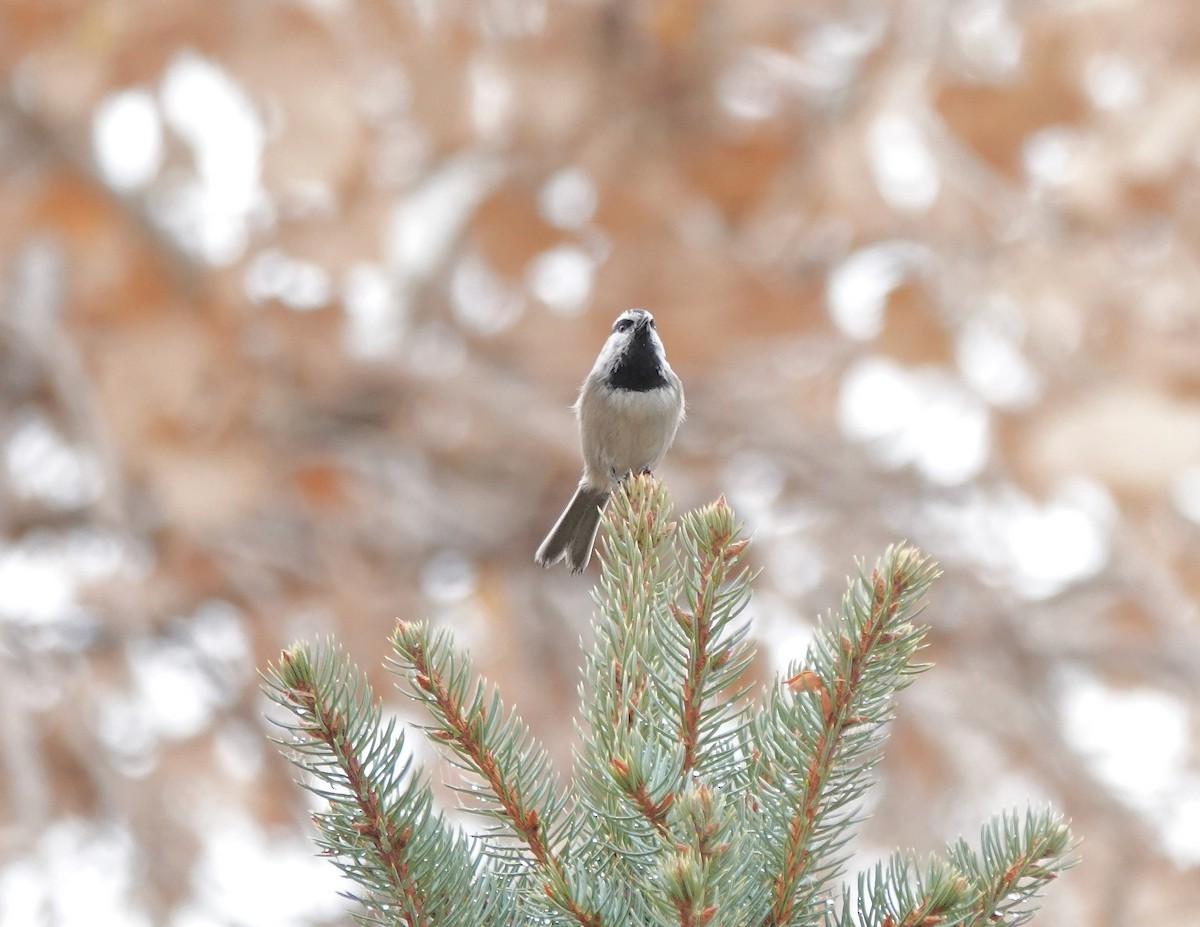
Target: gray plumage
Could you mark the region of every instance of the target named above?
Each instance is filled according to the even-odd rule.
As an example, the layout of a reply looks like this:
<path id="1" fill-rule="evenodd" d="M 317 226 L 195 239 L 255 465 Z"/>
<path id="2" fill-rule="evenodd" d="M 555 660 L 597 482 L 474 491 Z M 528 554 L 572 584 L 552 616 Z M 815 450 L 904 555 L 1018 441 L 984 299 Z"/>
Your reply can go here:
<path id="1" fill-rule="evenodd" d="M 629 473 L 650 472 L 659 464 L 672 443 L 685 411 L 682 384 L 669 365 L 651 313 L 641 309 L 631 309 L 620 314 L 593 368 L 582 385 L 575 410 L 579 422 L 584 471 L 576 493 L 535 554 L 536 563 L 546 568 L 564 558 L 571 572 L 580 573 L 589 562 L 602 513 L 611 492 Z"/>

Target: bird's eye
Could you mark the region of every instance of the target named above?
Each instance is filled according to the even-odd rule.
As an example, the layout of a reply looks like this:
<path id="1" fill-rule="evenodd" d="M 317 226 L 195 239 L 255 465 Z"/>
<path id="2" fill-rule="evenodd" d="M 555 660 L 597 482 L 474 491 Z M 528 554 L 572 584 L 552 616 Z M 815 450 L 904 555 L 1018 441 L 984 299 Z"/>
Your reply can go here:
<path id="1" fill-rule="evenodd" d="M 633 325 L 632 321 L 627 319 L 622 319 L 616 323 L 615 330 L 622 333 L 628 331 Z"/>
<path id="2" fill-rule="evenodd" d="M 653 329 L 656 328 L 655 323 L 653 319 L 649 319 L 649 327 Z"/>

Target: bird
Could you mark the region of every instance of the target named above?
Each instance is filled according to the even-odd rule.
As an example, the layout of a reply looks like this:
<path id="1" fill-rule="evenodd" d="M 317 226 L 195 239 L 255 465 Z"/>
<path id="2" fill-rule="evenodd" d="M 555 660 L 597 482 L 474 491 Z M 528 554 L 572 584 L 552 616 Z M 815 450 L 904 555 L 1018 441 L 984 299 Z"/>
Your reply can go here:
<path id="1" fill-rule="evenodd" d="M 665 456 L 685 415 L 683 384 L 668 364 L 652 313 L 636 307 L 619 313 L 593 367 L 582 384 L 574 409 L 579 427 L 584 470 L 574 496 L 535 553 L 535 562 L 545 569 L 564 559 L 571 573 L 581 573 L 588 565 L 604 508 L 613 489 L 630 474 L 651 473 Z"/>

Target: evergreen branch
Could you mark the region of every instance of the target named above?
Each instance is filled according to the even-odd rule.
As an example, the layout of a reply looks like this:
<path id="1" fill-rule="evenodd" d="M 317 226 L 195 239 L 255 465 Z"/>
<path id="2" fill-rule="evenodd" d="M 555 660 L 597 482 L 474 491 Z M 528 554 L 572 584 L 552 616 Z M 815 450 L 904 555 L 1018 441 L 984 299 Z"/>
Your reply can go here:
<path id="1" fill-rule="evenodd" d="M 515 720 L 497 725 L 497 716 L 502 714 L 495 693 L 487 706 L 481 685 L 469 697 L 464 690 L 466 675 L 454 662 L 444 633 L 431 638 L 428 625 L 401 621 L 397 624 L 392 642 L 400 667 L 407 670 L 418 697 L 433 714 L 435 721 L 431 736 L 436 742 L 450 746 L 487 785 L 506 821 L 527 846 L 540 864 L 549 865 L 551 852 L 547 845 L 545 813 L 540 813 L 530 793 L 546 791 L 533 784 L 529 776 L 513 775 L 514 769 L 502 770 L 501 753 L 508 755 L 523 752 L 523 743 L 514 748 L 508 738 L 516 725 Z M 549 765 L 539 756 L 532 761 L 539 773 L 549 773 Z"/>
<path id="2" fill-rule="evenodd" d="M 617 869 L 633 904 L 649 902 L 663 917 L 676 918 L 684 908 L 698 916 L 705 906 L 688 907 L 697 896 L 684 890 L 700 869 L 710 871 L 704 857 L 689 849 L 689 832 L 679 832 L 687 815 L 677 811 L 681 797 L 692 794 L 693 774 L 702 769 L 715 776 L 735 764 L 738 730 L 730 688 L 754 654 L 743 640 L 748 626 L 733 623 L 748 598 L 749 572 L 737 567 L 746 542 L 738 537 L 732 513 L 723 500 L 684 517 L 680 527 L 669 521 L 670 506 L 661 483 L 643 474 L 629 479 L 614 493 L 606 514 L 606 531 L 601 550 L 602 574 L 594 645 L 588 658 L 581 695 L 585 718 L 577 760 L 581 782 L 580 801 L 592 814 L 583 856 L 585 868 Z M 662 908 L 664 885 L 677 885 L 676 907 Z M 730 880 L 728 874 L 714 875 L 713 888 Z"/>
<path id="3" fill-rule="evenodd" d="M 672 831 L 676 841 L 662 868 L 662 882 L 670 909 L 668 916 L 680 927 L 706 927 L 720 912 L 724 923 L 738 923 L 732 918 L 736 895 L 722 890 L 735 888 L 731 875 L 736 875 L 735 833 L 736 817 L 720 795 L 702 783 L 694 783 L 683 791 L 672 813 Z M 729 893 L 728 910 L 722 911 L 720 904 Z"/>
<path id="4" fill-rule="evenodd" d="M 977 855 L 962 839 L 949 848 L 950 859 L 967 879 L 974 895 L 968 907 L 968 915 L 963 920 L 964 927 L 992 927 L 996 925 L 1015 927 L 1028 921 L 1034 911 L 1027 906 L 1056 875 L 1075 863 L 1068 856 L 1073 847 L 1070 831 L 1066 823 L 1057 815 L 1048 810 L 1036 811 L 1030 810 L 1025 813 L 1023 825 L 1017 814 L 1004 813 L 982 829 L 981 854 Z"/>
<path id="5" fill-rule="evenodd" d="M 674 793 L 669 791 L 656 800 L 652 796 L 645 776 L 635 774 L 628 763 L 615 757 L 610 760 L 613 780 L 646 821 L 663 837 L 667 836 L 666 812 L 674 802 Z"/>
<path id="6" fill-rule="evenodd" d="M 949 848 L 950 862 L 931 858 L 920 871 L 909 856 L 894 853 L 886 868 L 878 864 L 873 873 L 860 876 L 855 900 L 845 891 L 838 927 L 988 927 L 1023 924 L 1033 913 L 1026 906 L 1056 874 L 1072 864 L 1066 857 L 1072 845 L 1069 831 L 1063 820 L 1048 812 L 1028 812 L 1023 827 L 1015 815 L 1003 815 L 983 829 L 982 859 L 961 839 Z"/>
<path id="7" fill-rule="evenodd" d="M 547 897 L 571 916 L 581 927 L 602 927 L 602 920 L 582 903 L 556 850 L 553 831 L 564 802 L 546 752 L 533 743 L 527 729 L 514 714 L 505 715 L 496 691 L 487 697 L 482 682 L 470 683 L 471 670 L 467 660 L 454 654 L 446 631 L 431 632 L 427 624 L 399 621 L 391 638 L 397 659 L 391 665 L 408 679 L 412 695 L 428 709 L 435 723 L 428 733 L 434 742 L 451 748 L 465 767 L 484 781 L 496 808 L 484 812 L 504 822 L 514 835 L 527 847 L 542 874 L 542 887 Z M 502 848 L 490 848 L 509 859 Z"/>
<path id="8" fill-rule="evenodd" d="M 935 858 L 928 859 L 922 869 L 909 854 L 895 853 L 885 866 L 880 862 L 873 871 L 859 875 L 856 896 L 844 890 L 840 919 L 835 922 L 840 927 L 937 927 L 959 922 L 967 894 L 967 880 L 946 862 Z M 832 925 L 834 921 L 830 915 L 825 922 Z"/>
<path id="9" fill-rule="evenodd" d="M 794 697 L 789 700 L 776 689 L 767 691 L 768 711 L 757 728 L 752 757 L 764 807 L 771 816 L 787 815 L 779 845 L 766 848 L 772 862 L 771 907 L 763 925 L 791 925 L 797 917 L 814 918 L 811 902 L 840 868 L 846 828 L 855 819 L 852 804 L 869 784 L 865 772 L 876 761 L 880 726 L 890 718 L 893 697 L 917 668 L 910 663 L 925 632 L 909 623 L 917 601 L 934 576 L 934 568 L 911 547 L 892 547 L 869 577 L 860 575 L 843 600 L 839 622 L 819 632 L 806 658 L 808 668 L 792 673 L 785 682 Z"/>
<path id="10" fill-rule="evenodd" d="M 598 865 L 622 867 L 624 880 L 635 882 L 640 873 L 626 861 L 660 851 L 667 838 L 666 815 L 679 784 L 679 747 L 676 733 L 662 723 L 660 646 L 655 640 L 657 622 L 675 596 L 679 581 L 670 582 L 666 554 L 676 529 L 665 489 L 649 475 L 634 475 L 613 494 L 605 514 L 605 531 L 599 554 L 602 566 L 597 617 L 592 624 L 595 640 L 587 658 L 580 692 L 583 714 L 576 763 L 581 781 L 580 799 L 592 813 L 585 849 Z M 603 847 L 621 849 L 615 860 L 600 856 Z"/>
<path id="11" fill-rule="evenodd" d="M 737 570 L 749 540 L 741 538 L 731 510 L 722 496 L 713 504 L 683 518 L 681 565 L 685 580 L 686 609 L 670 605 L 670 614 L 682 638 L 683 679 L 680 700 L 679 737 L 684 749 L 681 777 L 685 777 L 698 767 L 701 756 L 710 767 L 729 757 L 736 740 L 720 729 L 736 714 L 731 705 L 739 693 L 719 695 L 735 683 L 754 653 L 742 640 L 748 629 L 748 622 L 736 628 L 730 625 L 747 604 L 752 575 L 747 569 Z M 720 750 L 709 735 L 723 734 L 730 748 Z"/>
<path id="12" fill-rule="evenodd" d="M 386 722 L 364 676 L 337 647 L 316 648 L 300 642 L 282 653 L 277 667 L 269 667 L 264 677 L 268 696 L 295 716 L 295 724 L 278 724 L 287 734 L 279 742 L 289 749 L 293 762 L 313 776 L 309 789 L 329 802 L 328 810 L 312 816 L 321 832 L 320 846 L 347 873 L 369 891 L 363 902 L 377 919 L 417 927 L 448 923 L 480 923 L 483 900 L 473 889 L 479 873 L 462 840 L 451 835 L 440 818 L 431 811 L 432 799 L 428 786 L 408 776 L 408 764 L 397 764 L 395 758 L 403 753 L 403 735 L 392 720 Z"/>
<path id="13" fill-rule="evenodd" d="M 753 922 L 761 893 L 761 860 L 744 852 L 745 803 L 695 780 L 684 789 L 670 812 L 673 845 L 660 862 L 660 877 L 653 882 L 658 908 L 658 923 L 673 923 L 679 927 L 704 927 L 714 925 L 742 926 Z"/>

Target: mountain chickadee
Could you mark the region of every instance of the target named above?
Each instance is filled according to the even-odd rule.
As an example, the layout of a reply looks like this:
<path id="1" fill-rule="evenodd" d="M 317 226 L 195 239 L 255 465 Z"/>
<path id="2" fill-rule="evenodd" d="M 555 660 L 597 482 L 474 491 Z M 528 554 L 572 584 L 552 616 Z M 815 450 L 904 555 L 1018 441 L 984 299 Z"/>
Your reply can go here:
<path id="1" fill-rule="evenodd" d="M 659 464 L 671 444 L 684 414 L 683 384 L 669 366 L 651 314 L 641 308 L 621 312 L 590 373 L 585 380 L 574 408 L 579 422 L 584 467 L 582 477 L 574 496 L 535 554 L 535 561 L 545 568 L 565 558 L 570 571 L 579 573 L 588 565 L 602 513 L 611 491 L 630 473 L 649 472 Z"/>

